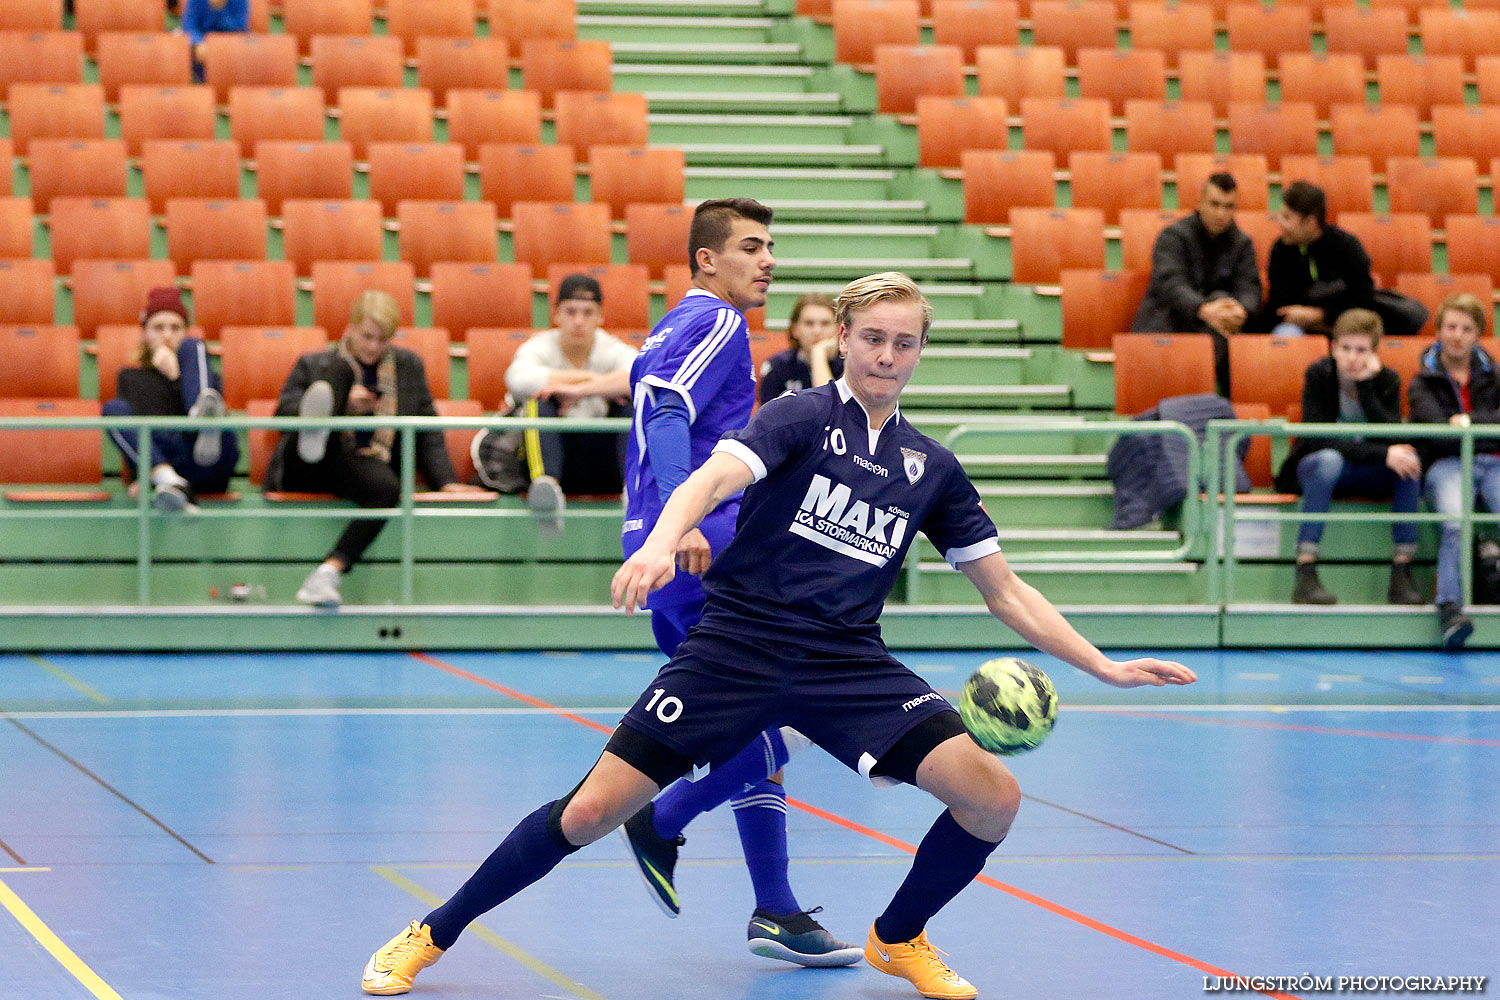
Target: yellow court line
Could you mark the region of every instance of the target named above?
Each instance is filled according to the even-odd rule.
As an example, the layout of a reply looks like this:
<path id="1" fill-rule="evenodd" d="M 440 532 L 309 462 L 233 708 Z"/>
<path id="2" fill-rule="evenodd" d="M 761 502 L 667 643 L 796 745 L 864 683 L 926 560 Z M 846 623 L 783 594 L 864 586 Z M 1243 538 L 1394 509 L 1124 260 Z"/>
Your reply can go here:
<path id="1" fill-rule="evenodd" d="M 111 702 L 109 698 L 83 681 L 35 654 L 27 654 L 28 659 L 36 665 L 48 672 L 98 704 L 107 704 Z"/>
<path id="2" fill-rule="evenodd" d="M 473 934 L 522 965 L 582 1000 L 607 1000 L 600 994 L 595 992 L 522 950 L 493 931 L 476 922 L 467 927 L 467 933 Z M 387 866 L 371 866 L 374 872 L 415 897 L 424 903 L 434 907 L 441 905 L 444 900 Z"/>
<path id="3" fill-rule="evenodd" d="M 0 873 L 44 872 L 49 872 L 53 870 L 49 867 L 41 866 L 27 866 L 23 867 L 0 867 Z"/>
<path id="4" fill-rule="evenodd" d="M 57 961 L 99 1000 L 122 1000 L 119 994 L 106 983 L 64 943 L 55 934 L 4 882 L 0 880 L 0 902 L 21 924 Z"/>

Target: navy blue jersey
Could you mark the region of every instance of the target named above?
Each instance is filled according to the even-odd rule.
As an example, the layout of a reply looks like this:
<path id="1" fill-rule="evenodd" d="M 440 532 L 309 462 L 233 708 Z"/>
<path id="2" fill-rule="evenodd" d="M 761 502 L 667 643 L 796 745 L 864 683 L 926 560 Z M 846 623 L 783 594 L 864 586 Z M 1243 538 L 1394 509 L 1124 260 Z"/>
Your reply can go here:
<path id="1" fill-rule="evenodd" d="M 662 393 L 674 393 L 686 402 L 690 425 L 690 469 L 701 467 L 724 432 L 745 427 L 754 406 L 755 374 L 751 359 L 745 318 L 739 310 L 703 289 L 693 289 L 659 322 L 641 348 L 630 371 L 634 408 L 633 427 L 628 444 L 625 481 L 627 496 L 625 535 L 640 531 L 642 540 L 658 519 L 662 505 L 646 447 L 645 424 Z M 627 553 L 635 547 L 626 538 Z"/>
<path id="2" fill-rule="evenodd" d="M 810 363 L 801 358 L 796 347 L 773 355 L 762 364 L 759 375 L 759 399 L 763 403 L 775 398 L 788 391 L 797 391 L 812 386 L 812 375 Z M 841 377 L 843 369 L 843 358 L 830 358 L 830 367 L 833 378 Z"/>
<path id="3" fill-rule="evenodd" d="M 764 405 L 744 430 L 728 433 L 716 448 L 742 459 L 754 472 L 755 483 L 745 491 L 735 539 L 717 556 L 703 580 L 708 597 L 703 626 L 741 635 L 773 635 L 831 652 L 881 649 L 877 620 L 918 530 L 954 565 L 999 551 L 997 532 L 953 453 L 913 428 L 897 409 L 880 430 L 870 430 L 866 412 L 841 378 L 832 384 L 780 397 Z"/>

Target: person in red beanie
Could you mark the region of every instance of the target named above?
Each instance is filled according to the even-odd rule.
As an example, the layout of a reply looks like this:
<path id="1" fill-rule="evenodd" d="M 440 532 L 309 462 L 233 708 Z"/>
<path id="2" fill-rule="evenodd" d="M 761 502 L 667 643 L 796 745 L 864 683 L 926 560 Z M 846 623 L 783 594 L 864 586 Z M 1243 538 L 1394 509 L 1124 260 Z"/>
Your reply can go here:
<path id="1" fill-rule="evenodd" d="M 180 291 L 172 286 L 151 289 L 141 316 L 142 339 L 136 364 L 119 371 L 116 397 L 102 405 L 103 416 L 175 416 L 212 417 L 225 415 L 221 376 L 209 366 L 204 341 L 188 336 L 189 316 Z M 196 495 L 225 491 L 240 455 L 236 437 L 232 431 L 206 429 L 199 431 L 154 431 L 149 439 L 153 504 L 160 511 L 196 511 Z M 139 467 L 140 434 L 134 429 L 109 429 L 108 434 L 124 458 L 127 475 Z"/>

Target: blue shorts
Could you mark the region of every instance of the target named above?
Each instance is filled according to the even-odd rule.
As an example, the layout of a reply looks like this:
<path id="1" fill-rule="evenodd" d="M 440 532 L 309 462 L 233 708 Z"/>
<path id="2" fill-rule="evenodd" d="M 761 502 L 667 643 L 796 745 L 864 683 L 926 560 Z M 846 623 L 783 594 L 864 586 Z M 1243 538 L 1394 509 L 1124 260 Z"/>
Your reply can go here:
<path id="1" fill-rule="evenodd" d="M 661 652 L 672 657 L 687 634 L 701 617 L 706 598 L 701 578 L 679 570 L 668 584 L 648 597 L 645 606 L 651 610 L 653 633 Z M 713 555 L 717 556 L 734 536 L 740 504 L 736 501 L 712 511 L 698 527 L 708 541 Z M 633 554 L 644 542 L 649 532 L 643 528 L 621 535 L 625 558 Z"/>
<path id="2" fill-rule="evenodd" d="M 955 709 L 925 681 L 882 649 L 871 655 L 790 649 L 782 641 L 754 639 L 700 628 L 694 631 L 625 715 L 624 724 L 698 764 L 719 765 L 734 756 L 764 729 L 792 726 L 846 765 L 865 777 L 902 736 L 929 717 Z"/>

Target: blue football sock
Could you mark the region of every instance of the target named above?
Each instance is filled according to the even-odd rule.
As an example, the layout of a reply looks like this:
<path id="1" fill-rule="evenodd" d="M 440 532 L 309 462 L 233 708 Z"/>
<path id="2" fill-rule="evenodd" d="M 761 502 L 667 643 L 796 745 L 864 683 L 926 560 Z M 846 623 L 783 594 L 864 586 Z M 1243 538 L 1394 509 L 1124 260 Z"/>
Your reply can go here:
<path id="1" fill-rule="evenodd" d="M 999 843 L 984 841 L 965 831 L 946 809 L 937 819 L 918 847 L 911 870 L 884 912 L 875 922 L 875 930 L 880 940 L 892 944 L 911 940 L 923 932 L 927 921 L 974 879 Z"/>
<path id="2" fill-rule="evenodd" d="M 779 730 L 770 730 L 762 733 L 743 750 L 696 781 L 678 781 L 655 799 L 653 821 L 656 832 L 669 840 L 678 836 L 691 820 L 763 781 L 784 766 L 789 756 L 786 743 Z"/>
<path id="3" fill-rule="evenodd" d="M 782 785 L 766 779 L 731 800 L 747 866 L 753 886 L 757 908 L 773 914 L 782 915 L 803 911 L 788 882 L 788 861 L 786 823 L 786 797 Z"/>
<path id="4" fill-rule="evenodd" d="M 449 900 L 426 916 L 421 922 L 429 925 L 434 945 L 444 949 L 450 947 L 468 924 L 550 872 L 559 862 L 579 848 L 568 843 L 562 836 L 559 820 L 550 820 L 550 814 L 557 802 L 549 802 L 524 818 Z"/>

